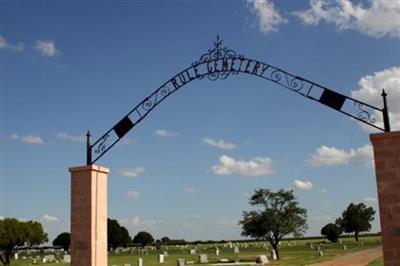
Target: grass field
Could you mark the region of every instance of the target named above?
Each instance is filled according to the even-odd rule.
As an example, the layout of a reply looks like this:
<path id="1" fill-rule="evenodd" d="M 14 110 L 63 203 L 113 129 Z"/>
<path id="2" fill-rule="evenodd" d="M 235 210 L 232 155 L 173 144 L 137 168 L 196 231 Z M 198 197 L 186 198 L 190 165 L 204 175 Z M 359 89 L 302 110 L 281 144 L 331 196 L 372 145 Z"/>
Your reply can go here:
<path id="1" fill-rule="evenodd" d="M 347 250 L 343 250 L 342 245 L 326 242 L 322 239 L 302 240 L 296 240 L 296 246 L 289 247 L 287 241 L 282 241 L 281 250 L 281 261 L 270 261 L 270 265 L 305 265 L 331 259 L 338 255 L 370 248 L 381 245 L 380 237 L 363 237 L 359 240 L 365 245 L 361 245 L 350 238 L 346 238 L 342 239 L 343 243 L 347 245 Z M 208 255 L 208 259 L 210 263 L 217 262 L 217 260 L 222 258 L 245 261 L 255 261 L 255 256 L 265 254 L 270 258 L 270 248 L 268 252 L 260 246 L 256 247 L 240 248 L 240 254 L 234 254 L 232 249 L 225 248 L 219 243 L 220 255 L 216 256 L 214 250 L 214 245 L 199 245 L 197 255 L 190 255 L 188 250 L 181 250 L 173 246 L 168 248 L 169 255 L 163 264 L 157 263 L 157 256 L 163 250 L 153 251 L 146 255 L 130 254 L 109 255 L 109 261 L 108 265 L 116 265 L 120 266 L 126 263 L 132 266 L 136 266 L 138 257 L 143 258 L 143 266 L 177 266 L 177 258 L 183 258 L 187 261 L 193 261 L 197 263 L 199 253 L 204 253 Z M 320 244 L 324 253 L 323 257 L 319 256 L 317 251 L 309 248 L 306 243 Z M 21 266 L 30 265 L 31 260 L 12 261 L 12 265 Z M 50 266 L 70 265 L 58 263 L 59 264 L 44 264 Z M 378 260 L 373 266 L 383 265 L 383 262 Z"/>
<path id="2" fill-rule="evenodd" d="M 384 266 L 383 257 L 380 258 L 370 263 L 368 266 Z"/>

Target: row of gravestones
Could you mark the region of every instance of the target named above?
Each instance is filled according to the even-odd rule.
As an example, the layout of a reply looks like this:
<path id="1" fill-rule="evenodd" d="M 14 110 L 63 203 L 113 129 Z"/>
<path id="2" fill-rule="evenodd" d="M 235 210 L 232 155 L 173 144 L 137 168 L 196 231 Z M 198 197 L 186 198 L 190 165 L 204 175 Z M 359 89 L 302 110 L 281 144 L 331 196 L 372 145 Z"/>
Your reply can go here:
<path id="1" fill-rule="evenodd" d="M 51 254 L 40 257 L 42 256 L 37 256 L 34 258 L 31 256 L 27 257 L 25 256 L 21 256 L 22 261 L 23 260 L 27 260 L 28 259 L 32 260 L 32 264 L 36 264 L 43 263 L 41 264 L 48 263 L 53 263 L 51 262 L 60 263 L 58 262 L 70 263 L 71 261 L 71 256 L 68 254 L 64 254 L 62 258 L 63 259 L 59 258 L 52 254 Z M 15 253 L 14 256 L 14 260 L 19 260 L 19 253 Z"/>

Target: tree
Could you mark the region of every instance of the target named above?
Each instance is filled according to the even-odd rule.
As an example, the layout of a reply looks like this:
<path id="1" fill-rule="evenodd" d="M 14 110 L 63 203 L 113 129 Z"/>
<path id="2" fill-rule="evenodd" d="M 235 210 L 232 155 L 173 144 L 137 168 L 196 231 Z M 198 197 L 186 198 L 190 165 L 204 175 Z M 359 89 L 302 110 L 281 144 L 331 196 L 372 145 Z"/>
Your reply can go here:
<path id="1" fill-rule="evenodd" d="M 33 221 L 23 222 L 13 218 L 6 218 L 0 221 L 0 260 L 2 264 L 8 266 L 11 262 L 11 258 L 14 253 L 16 248 L 21 246 L 26 245 L 30 247 L 35 246 L 48 241 L 47 234 L 43 231 L 43 227 L 40 223 Z"/>
<path id="2" fill-rule="evenodd" d="M 297 202 L 292 190 L 287 191 L 283 190 L 279 190 L 278 192 L 273 192 L 268 189 L 257 189 L 248 201 L 251 206 L 258 206 L 257 210 L 247 212 L 243 211 L 243 219 L 239 223 L 242 227 L 242 236 L 248 236 L 268 241 L 277 254 L 277 258 L 280 259 L 279 246 L 279 241 L 285 236 L 289 234 L 295 234 L 304 233 L 307 228 L 306 220 L 307 216 L 307 210 L 299 207 L 299 203 Z"/>
<path id="3" fill-rule="evenodd" d="M 338 226 L 336 224 L 330 223 L 326 225 L 321 229 L 321 234 L 327 237 L 327 239 L 331 241 L 332 242 L 337 242 L 337 241 L 339 237 L 342 233 L 342 229 Z"/>
<path id="4" fill-rule="evenodd" d="M 53 246 L 61 246 L 66 252 L 69 248 L 70 244 L 70 233 L 66 232 L 64 232 L 60 234 L 52 241 Z"/>
<path id="5" fill-rule="evenodd" d="M 167 236 L 161 238 L 161 242 L 165 244 L 169 243 L 170 241 L 169 237 L 165 237 Z"/>
<path id="6" fill-rule="evenodd" d="M 154 242 L 154 240 L 153 236 L 149 233 L 145 231 L 141 231 L 134 237 L 132 242 L 136 244 L 141 244 L 139 245 L 145 246 Z"/>
<path id="7" fill-rule="evenodd" d="M 126 247 L 127 245 L 131 243 L 131 239 L 128 232 L 126 228 L 122 226 L 120 226 L 117 220 L 109 219 L 107 220 L 108 224 L 107 228 L 108 240 L 108 247 L 111 248 L 111 247 L 114 249 L 120 246 Z"/>
<path id="8" fill-rule="evenodd" d="M 371 223 L 374 219 L 375 210 L 371 207 L 367 207 L 364 203 L 355 204 L 351 202 L 348 207 L 344 210 L 341 217 L 336 220 L 336 224 L 342 228 L 344 232 L 349 233 L 355 232 L 355 240 L 358 241 L 359 232 L 368 231 L 371 229 Z"/>

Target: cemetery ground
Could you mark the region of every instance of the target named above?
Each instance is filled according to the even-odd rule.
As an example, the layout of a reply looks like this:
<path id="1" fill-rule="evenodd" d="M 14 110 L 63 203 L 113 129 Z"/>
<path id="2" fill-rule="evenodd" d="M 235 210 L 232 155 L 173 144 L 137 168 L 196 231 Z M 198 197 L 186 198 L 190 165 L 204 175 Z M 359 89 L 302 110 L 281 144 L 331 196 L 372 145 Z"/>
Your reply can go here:
<path id="1" fill-rule="evenodd" d="M 198 264 L 199 254 L 207 254 L 208 263 L 206 265 L 217 263 L 222 259 L 227 259 L 232 262 L 237 261 L 250 264 L 255 263 L 257 255 L 267 255 L 270 263 L 267 265 L 307 265 L 330 260 L 338 257 L 338 256 L 381 246 L 381 238 L 378 236 L 370 236 L 366 237 L 361 237 L 359 243 L 352 238 L 341 238 L 341 243 L 332 243 L 323 238 L 290 241 L 286 240 L 282 241 L 281 246 L 281 252 L 282 258 L 278 261 L 271 259 L 271 248 L 269 245 L 268 250 L 263 246 L 266 242 L 249 242 L 247 248 L 240 244 L 239 253 L 234 253 L 234 249 L 227 246 L 222 243 L 216 244 L 189 245 L 185 248 L 174 246 L 163 247 L 158 250 L 148 250 L 147 254 L 138 254 L 137 250 L 133 251 L 132 254 L 128 252 L 117 254 L 110 252 L 108 265 L 115 265 L 122 266 L 128 264 L 132 266 L 138 266 L 137 262 L 138 258 L 143 258 L 143 266 L 177 266 L 177 260 L 182 258 L 186 261 L 185 265 Z M 13 260 L 11 265 L 19 266 L 32 265 L 32 259 L 21 259 L 25 254 L 20 254 L 19 260 Z M 158 262 L 158 255 L 163 254 L 164 250 L 168 253 L 163 264 Z M 369 265 L 378 266 L 383 265 L 383 259 L 378 259 Z M 70 265 L 65 263 L 46 263 L 45 265 L 51 266 L 60 265 Z M 323 256 L 319 256 L 318 245 L 323 252 Z M 190 249 L 196 249 L 196 254 L 190 254 Z M 216 255 L 216 246 L 220 252 L 219 256 Z M 43 256 L 38 254 L 31 254 L 32 257 Z"/>

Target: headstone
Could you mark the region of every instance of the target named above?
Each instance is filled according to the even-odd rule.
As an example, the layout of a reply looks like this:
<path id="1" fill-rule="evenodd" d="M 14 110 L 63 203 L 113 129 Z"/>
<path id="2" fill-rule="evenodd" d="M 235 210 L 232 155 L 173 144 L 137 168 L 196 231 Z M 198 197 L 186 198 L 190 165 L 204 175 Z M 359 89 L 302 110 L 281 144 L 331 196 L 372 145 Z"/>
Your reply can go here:
<path id="1" fill-rule="evenodd" d="M 321 248 L 318 244 L 316 248 L 316 249 L 318 252 L 321 251 Z"/>
<path id="2" fill-rule="evenodd" d="M 47 262 L 47 260 L 44 256 L 44 258 L 42 258 L 42 262 L 43 264 Z"/>
<path id="3" fill-rule="evenodd" d="M 343 250 L 347 250 L 347 245 L 343 245 Z"/>
<path id="4" fill-rule="evenodd" d="M 235 254 L 240 253 L 239 248 L 238 246 L 234 246 L 234 252 Z"/>
<path id="5" fill-rule="evenodd" d="M 322 250 L 319 250 L 318 252 L 319 256 L 323 256 L 324 254 Z"/>
<path id="6" fill-rule="evenodd" d="M 220 255 L 220 251 L 217 247 L 215 250 L 215 255 L 218 256 Z"/>
<path id="7" fill-rule="evenodd" d="M 218 262 L 223 263 L 228 263 L 229 261 L 229 259 L 228 259 L 222 258 L 224 259 L 219 259 Z"/>
<path id="8" fill-rule="evenodd" d="M 271 252 L 271 256 L 272 260 L 277 260 L 277 255 L 274 249 L 272 249 Z"/>
<path id="9" fill-rule="evenodd" d="M 190 249 L 190 253 L 191 255 L 196 254 L 196 250 L 194 249 Z"/>
<path id="10" fill-rule="evenodd" d="M 16 252 L 14 255 L 14 260 L 18 260 L 19 256 L 18 252 L 17 254 Z"/>
<path id="11" fill-rule="evenodd" d="M 131 264 L 123 264 L 123 266 L 131 266 Z"/>
<path id="12" fill-rule="evenodd" d="M 22 256 L 22 259 L 25 260 L 28 258 L 26 256 Z"/>
<path id="13" fill-rule="evenodd" d="M 163 253 L 164 257 L 168 257 L 168 251 L 164 251 Z"/>
<path id="14" fill-rule="evenodd" d="M 314 249 L 314 248 L 313 244 L 310 244 L 310 248 L 313 249 Z"/>
<path id="15" fill-rule="evenodd" d="M 186 264 L 194 264 L 194 261 L 186 261 Z"/>
<path id="16" fill-rule="evenodd" d="M 207 254 L 200 254 L 199 257 L 199 263 L 208 263 L 208 259 Z"/>
<path id="17" fill-rule="evenodd" d="M 137 266 L 143 266 L 143 259 L 142 258 L 138 258 L 137 262 Z"/>
<path id="18" fill-rule="evenodd" d="M 159 254 L 158 258 L 158 262 L 160 263 L 164 263 L 164 255 L 163 254 Z"/>
<path id="19" fill-rule="evenodd" d="M 71 256 L 67 254 L 68 255 L 64 255 L 63 257 L 63 261 L 66 263 L 71 263 Z"/>
<path id="20" fill-rule="evenodd" d="M 184 266 L 185 264 L 185 259 L 181 258 L 180 257 L 177 261 L 177 266 Z"/>
<path id="21" fill-rule="evenodd" d="M 55 256 L 53 255 L 48 255 L 44 256 L 44 259 L 45 257 L 48 262 L 53 262 L 55 260 Z"/>
<path id="22" fill-rule="evenodd" d="M 268 257 L 265 255 L 259 255 L 257 258 L 256 263 L 259 264 L 265 264 L 269 263 Z"/>

